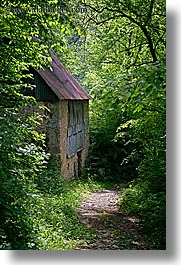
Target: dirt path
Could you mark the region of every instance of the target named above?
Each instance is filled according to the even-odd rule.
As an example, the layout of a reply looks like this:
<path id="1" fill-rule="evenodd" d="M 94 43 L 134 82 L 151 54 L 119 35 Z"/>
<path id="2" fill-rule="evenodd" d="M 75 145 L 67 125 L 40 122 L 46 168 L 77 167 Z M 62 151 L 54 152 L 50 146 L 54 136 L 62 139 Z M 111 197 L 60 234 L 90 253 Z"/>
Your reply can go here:
<path id="1" fill-rule="evenodd" d="M 85 243 L 79 247 L 82 249 L 86 249 L 119 250 L 136 249 L 140 250 L 149 249 L 148 243 L 145 241 L 144 237 L 141 233 L 139 226 L 139 220 L 132 216 L 126 214 L 121 211 L 118 205 L 118 202 L 121 194 L 114 190 L 101 190 L 91 194 L 91 196 L 85 199 L 79 209 L 79 218 L 85 223 L 87 227 L 92 227 L 95 231 L 97 236 L 94 243 L 90 244 Z"/>

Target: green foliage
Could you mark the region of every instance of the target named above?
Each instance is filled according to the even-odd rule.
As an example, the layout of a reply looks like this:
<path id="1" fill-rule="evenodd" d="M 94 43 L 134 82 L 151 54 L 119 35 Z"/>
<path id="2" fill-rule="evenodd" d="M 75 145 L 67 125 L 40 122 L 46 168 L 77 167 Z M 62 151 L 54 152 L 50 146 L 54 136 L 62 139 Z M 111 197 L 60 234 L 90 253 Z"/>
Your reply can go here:
<path id="1" fill-rule="evenodd" d="M 123 193 L 122 206 L 126 211 L 135 213 L 139 216 L 143 227 L 153 244 L 153 248 L 160 249 L 165 248 L 165 135 L 165 1 L 154 0 L 124 1 L 82 1 L 70 4 L 73 8 L 80 4 L 88 9 L 86 14 L 74 14 L 68 9 L 62 13 L 58 12 L 21 12 L 31 8 L 60 7 L 69 8 L 66 1 L 21 1 L 15 0 L 10 3 L 3 0 L 0 6 L 0 56 L 1 60 L 0 87 L 0 169 L 1 173 L 0 184 L 2 188 L 0 199 L 0 247 L 6 249 L 72 249 L 86 232 L 84 227 L 80 224 L 76 216 L 75 208 L 82 197 L 78 184 L 64 184 L 59 177 L 59 173 L 55 171 L 56 165 L 51 166 L 44 170 L 48 156 L 45 151 L 44 137 L 35 130 L 42 118 L 35 115 L 28 115 L 20 111 L 22 106 L 35 104 L 33 98 L 24 98 L 21 92 L 24 74 L 30 66 L 40 68 L 42 64 L 47 64 L 49 58 L 47 47 L 58 49 L 64 62 L 90 93 L 92 97 L 90 108 L 90 129 L 91 143 L 90 164 L 89 168 L 93 177 L 112 181 L 133 180 L 130 185 Z M 66 48 L 62 48 L 66 42 Z M 42 42 L 37 41 L 38 37 Z"/>
<path id="2" fill-rule="evenodd" d="M 166 249 L 166 215 L 165 210 L 166 196 L 164 191 L 160 191 L 156 193 L 153 193 L 150 187 L 150 183 L 140 179 L 132 182 L 129 186 L 129 188 L 125 189 L 121 198 L 121 204 L 124 211 L 130 212 L 137 215 L 140 218 L 142 227 L 144 232 L 147 236 L 153 249 Z"/>
<path id="3" fill-rule="evenodd" d="M 1 188 L 0 203 L 0 249 L 27 249 L 32 239 L 33 221 L 30 215 L 31 201 L 31 195 L 36 189 L 34 179 L 46 165 L 48 156 L 45 151 L 45 137 L 37 132 L 37 126 L 41 123 L 42 117 L 36 114 L 31 115 L 23 111 L 25 106 L 32 106 L 37 104 L 33 98 L 24 97 L 21 93 L 23 86 L 23 78 L 27 77 L 26 73 L 30 66 L 40 68 L 42 64 L 47 64 L 49 59 L 47 49 L 47 44 L 50 46 L 57 43 L 53 37 L 54 28 L 59 22 L 61 27 L 66 20 L 69 25 L 67 12 L 63 14 L 45 11 L 47 6 L 50 8 L 59 5 L 57 1 L 40 1 L 36 0 L 30 1 L 24 1 L 14 0 L 10 2 L 3 0 L 0 5 L 0 65 L 1 69 L 0 76 L 0 184 Z M 42 11 L 31 11 L 35 8 L 42 8 Z M 67 3 L 60 3 L 64 7 Z M 36 40 L 41 39 L 42 43 Z M 63 44 L 59 42 L 59 47 Z"/>
<path id="4" fill-rule="evenodd" d="M 126 140 L 125 145 L 129 146 L 133 144 L 137 147 L 132 150 L 131 157 L 135 157 L 136 153 L 141 150 L 142 158 L 140 163 L 137 168 L 138 178 L 132 182 L 128 189 L 123 192 L 122 203 L 123 209 L 138 214 L 142 223 L 144 229 L 152 242 L 153 246 L 158 249 L 165 249 L 166 217 L 165 207 L 166 205 L 166 156 L 165 152 L 166 148 L 166 114 L 165 77 L 165 68 L 164 63 L 160 64 L 156 64 L 151 66 L 138 69 L 133 75 L 137 77 L 141 77 L 135 84 L 128 102 L 127 102 L 123 109 L 129 119 L 118 128 L 116 139 L 122 138 Z M 126 160 L 126 161 L 130 159 L 130 155 Z"/>
<path id="5" fill-rule="evenodd" d="M 93 139 L 95 147 L 93 150 L 93 155 L 100 156 L 98 167 L 100 167 L 102 161 L 106 156 L 107 165 L 103 165 L 107 170 L 107 166 L 111 168 L 110 164 L 119 163 L 121 158 L 120 168 L 126 176 L 116 174 L 117 181 L 125 179 L 129 180 L 132 173 L 132 178 L 138 178 L 132 182 L 130 186 L 123 192 L 122 205 L 123 209 L 139 215 L 144 230 L 152 242 L 154 248 L 161 249 L 165 249 L 165 223 L 166 179 L 165 175 L 166 167 L 166 159 L 165 155 L 166 143 L 166 106 L 165 83 L 165 66 L 164 62 L 138 68 L 130 73 L 125 75 L 120 79 L 111 82 L 111 87 L 107 93 L 107 87 L 102 91 L 101 99 L 97 100 L 97 93 L 92 104 L 92 114 L 91 112 L 93 130 L 94 130 Z M 115 150 L 118 154 L 114 163 L 114 159 Z M 109 150 L 108 139 L 112 146 Z M 112 136 L 115 142 L 110 141 Z M 118 123 L 120 123 L 117 129 L 115 128 Z"/>
<path id="6" fill-rule="evenodd" d="M 100 185 L 93 182 L 91 180 L 87 181 L 74 180 L 66 182 L 62 180 L 58 171 L 55 166 L 56 162 L 52 161 L 48 164 L 48 168 L 41 173 L 36 179 L 37 189 L 30 197 L 30 214 L 33 224 L 33 228 L 32 232 L 33 240 L 29 244 L 29 249 L 54 250 L 72 250 L 77 248 L 81 243 L 85 242 L 90 243 L 96 236 L 92 230 L 87 228 L 79 219 L 78 216 L 77 209 L 84 197 L 88 196 L 90 194 L 90 190 L 95 190 L 100 188 Z"/>
<path id="7" fill-rule="evenodd" d="M 165 177 L 166 111 L 165 78 L 166 74 L 165 65 L 165 38 L 166 24 L 165 20 L 166 14 L 165 1 L 154 0 L 124 1 L 101 1 L 97 2 L 89 0 L 83 2 L 88 11 L 85 17 L 84 29 L 87 35 L 80 36 L 76 42 L 69 44 L 72 52 L 70 61 L 70 68 L 89 91 L 92 97 L 90 105 L 90 172 L 97 178 L 121 181 L 126 180 L 134 180 L 123 194 L 122 207 L 128 211 L 138 214 L 146 233 L 152 241 L 154 248 L 165 248 L 165 192 L 166 181 Z"/>
<path id="8" fill-rule="evenodd" d="M 38 117 L 31 117 L 27 115 L 21 114 L 13 109 L 4 109 L 0 116 L 1 120 L 0 145 L 1 154 L 0 157 L 0 168 L 1 176 L 0 180 L 1 192 L 0 200 L 1 216 L 1 232 L 3 233 L 0 237 L 1 244 L 11 244 L 11 248 L 16 249 L 26 249 L 27 245 L 27 241 L 29 241 L 31 237 L 31 222 L 27 210 L 29 207 L 28 194 L 34 187 L 34 176 L 46 165 L 47 155 L 42 147 L 37 145 L 36 142 L 44 144 L 44 135 L 39 135 L 35 129 L 36 125 L 35 121 L 38 122 Z"/>

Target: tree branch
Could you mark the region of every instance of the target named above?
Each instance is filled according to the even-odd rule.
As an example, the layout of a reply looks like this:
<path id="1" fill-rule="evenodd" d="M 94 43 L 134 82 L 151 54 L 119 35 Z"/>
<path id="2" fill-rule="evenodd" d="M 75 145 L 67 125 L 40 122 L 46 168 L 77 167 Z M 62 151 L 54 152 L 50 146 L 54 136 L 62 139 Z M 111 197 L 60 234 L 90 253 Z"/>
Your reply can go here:
<path id="1" fill-rule="evenodd" d="M 150 7 L 148 15 L 147 20 L 145 24 L 149 22 L 147 21 L 151 21 L 153 8 L 155 1 L 156 0 L 151 0 Z"/>
<path id="2" fill-rule="evenodd" d="M 139 67 L 144 65 L 153 64 L 153 61 L 148 61 L 150 62 L 144 62 L 137 64 L 135 62 L 127 67 L 125 68 L 128 69 L 133 66 Z"/>
<path id="3" fill-rule="evenodd" d="M 164 43 L 166 47 L 165 41 L 162 40 L 162 38 L 163 38 L 164 34 L 165 36 L 165 31 L 160 37 L 155 44 L 154 48 L 156 49 L 157 46 L 160 41 L 164 42 Z"/>
<path id="4" fill-rule="evenodd" d="M 146 25 L 140 24 L 142 23 L 136 20 L 132 17 L 129 15 L 125 13 L 120 9 L 114 9 L 107 7 L 102 8 L 101 10 L 97 10 L 97 9 L 87 4 L 84 5 L 87 7 L 88 7 L 98 13 L 102 13 L 106 10 L 110 12 L 117 13 L 119 13 L 119 15 L 115 16 L 113 16 L 102 21 L 96 21 L 93 19 L 92 19 L 96 25 L 98 25 L 106 22 L 110 20 L 111 19 L 123 17 L 128 19 L 128 20 L 132 22 L 140 28 L 145 36 L 148 42 L 150 51 L 153 61 L 154 62 L 158 61 L 157 60 L 157 58 L 153 43 L 153 42 L 148 30 L 147 31 Z M 150 7 L 150 9 L 152 13 L 152 9 Z M 154 2 L 153 0 L 152 2 Z"/>

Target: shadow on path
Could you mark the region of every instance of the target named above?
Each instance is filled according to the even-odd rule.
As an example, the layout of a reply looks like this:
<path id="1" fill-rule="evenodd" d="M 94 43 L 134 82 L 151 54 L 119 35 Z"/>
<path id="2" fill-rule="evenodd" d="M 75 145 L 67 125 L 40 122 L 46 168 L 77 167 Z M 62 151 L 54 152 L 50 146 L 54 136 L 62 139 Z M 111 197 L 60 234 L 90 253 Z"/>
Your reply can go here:
<path id="1" fill-rule="evenodd" d="M 81 205 L 78 210 L 78 214 L 80 219 L 86 226 L 94 229 L 97 235 L 94 243 L 90 244 L 85 243 L 80 246 L 79 249 L 86 249 L 119 250 L 142 250 L 149 249 L 149 246 L 140 230 L 139 224 L 139 220 L 133 216 L 128 215 L 122 212 L 118 204 L 121 195 L 118 191 L 112 190 L 101 190 L 91 194 L 91 196 L 83 200 Z"/>

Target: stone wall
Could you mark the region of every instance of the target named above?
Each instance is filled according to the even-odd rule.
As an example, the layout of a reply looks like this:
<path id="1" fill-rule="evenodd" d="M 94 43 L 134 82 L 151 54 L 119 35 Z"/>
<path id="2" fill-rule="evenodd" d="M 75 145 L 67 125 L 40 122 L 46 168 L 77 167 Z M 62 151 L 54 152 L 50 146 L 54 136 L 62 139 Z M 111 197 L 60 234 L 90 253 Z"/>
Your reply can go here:
<path id="1" fill-rule="evenodd" d="M 89 104 L 88 100 L 83 101 L 84 111 L 84 123 L 85 125 L 84 146 L 83 150 L 80 151 L 74 155 L 67 159 L 67 141 L 68 119 L 68 100 L 60 100 L 62 101 L 48 102 L 40 102 L 50 110 L 44 110 L 40 109 L 36 106 L 27 107 L 22 110 L 28 113 L 37 112 L 44 116 L 43 122 L 39 125 L 38 130 L 41 133 L 46 133 L 46 140 L 48 149 L 47 151 L 51 154 L 52 158 L 55 158 L 59 160 L 58 165 L 59 165 L 60 175 L 65 179 L 70 179 L 76 177 L 82 173 L 88 155 L 89 139 Z"/>

